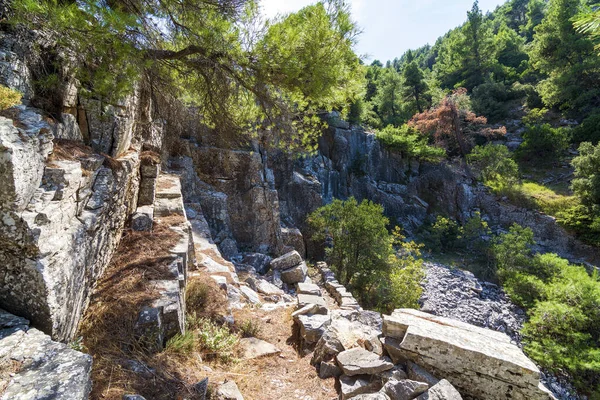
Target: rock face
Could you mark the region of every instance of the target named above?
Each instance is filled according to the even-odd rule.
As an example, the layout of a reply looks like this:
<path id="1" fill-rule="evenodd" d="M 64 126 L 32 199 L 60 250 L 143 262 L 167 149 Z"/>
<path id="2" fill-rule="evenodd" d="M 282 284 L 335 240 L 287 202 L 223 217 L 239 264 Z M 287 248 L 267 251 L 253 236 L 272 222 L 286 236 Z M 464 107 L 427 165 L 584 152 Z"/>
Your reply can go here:
<path id="1" fill-rule="evenodd" d="M 414 310 L 397 310 L 390 316 L 384 316 L 383 329 L 384 335 L 400 340 L 398 350 L 403 357 L 420 365 L 445 378 L 458 388 L 473 396 L 482 398 L 547 399 L 549 395 L 539 388 L 540 371 L 506 335 L 446 318 L 434 316 Z"/>
<path id="2" fill-rule="evenodd" d="M 55 161 L 50 167 L 38 162 L 36 171 L 30 161 L 36 158 L 3 157 L 4 165 L 0 170 L 0 180 L 6 183 L 1 212 L 0 237 L 0 302 L 7 310 L 26 317 L 35 325 L 59 340 L 71 339 L 87 301 L 91 288 L 109 261 L 119 241 L 122 227 L 135 206 L 137 188 L 139 160 L 136 153 L 131 153 L 118 160 L 119 167 L 114 169 L 102 166 L 102 159 L 94 156 L 76 161 Z M 27 180 L 28 188 L 24 187 L 25 182 L 11 186 L 12 171 L 29 169 L 32 178 Z M 14 130 L 4 130 L 5 134 L 19 137 Z M 44 158 L 47 151 L 45 147 L 39 157 Z"/>
<path id="3" fill-rule="evenodd" d="M 92 387 L 91 376 L 92 357 L 71 349 L 64 344 L 52 341 L 49 336 L 34 328 L 30 328 L 27 320 L 10 314 L 0 309 L 0 366 L 13 369 L 5 372 L 10 373 L 10 378 L 1 386 L 5 389 L 0 396 L 1 400 L 53 399 L 60 400 L 87 400 Z"/>

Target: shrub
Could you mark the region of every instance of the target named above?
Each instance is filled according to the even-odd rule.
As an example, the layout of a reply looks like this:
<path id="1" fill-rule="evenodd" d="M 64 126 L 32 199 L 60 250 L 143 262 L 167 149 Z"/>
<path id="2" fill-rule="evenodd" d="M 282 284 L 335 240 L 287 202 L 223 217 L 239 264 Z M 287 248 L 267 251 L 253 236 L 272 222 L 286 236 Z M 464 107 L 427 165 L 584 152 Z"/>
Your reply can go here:
<path id="1" fill-rule="evenodd" d="M 518 167 L 516 163 L 511 157 L 510 152 L 506 146 L 500 145 L 488 144 L 487 146 L 476 146 L 468 157 L 468 161 L 478 169 L 483 182 L 494 188 L 501 188 L 511 186 L 517 182 L 519 173 Z"/>
<path id="2" fill-rule="evenodd" d="M 503 282 L 503 286 L 506 292 L 512 301 L 522 307 L 526 308 L 530 308 L 534 306 L 536 302 L 543 298 L 544 294 L 545 285 L 543 281 L 535 276 L 524 273 L 516 272 L 509 274 L 505 274 Z"/>
<path id="3" fill-rule="evenodd" d="M 558 213 L 557 218 L 558 223 L 574 233 L 582 240 L 589 244 L 597 246 L 600 245 L 600 216 L 593 212 L 592 208 L 579 204 Z"/>
<path id="4" fill-rule="evenodd" d="M 455 248 L 461 231 L 460 226 L 457 222 L 452 219 L 439 215 L 438 214 L 435 221 L 428 230 L 427 239 L 428 243 L 432 250 L 437 251 L 445 251 L 452 248 Z"/>
<path id="5" fill-rule="evenodd" d="M 238 325 L 239 330 L 242 335 L 242 337 L 256 337 L 260 334 L 261 328 L 259 324 L 251 320 L 246 320 L 242 322 L 241 322 L 239 326 Z"/>
<path id="6" fill-rule="evenodd" d="M 376 133 L 378 140 L 388 149 L 399 152 L 408 158 L 413 158 L 426 161 L 437 162 L 444 158 L 446 154 L 445 150 L 441 148 L 429 145 L 425 136 L 420 134 L 417 130 L 405 124 L 399 128 L 389 125 Z"/>
<path id="7" fill-rule="evenodd" d="M 509 232 L 499 235 L 494 241 L 491 247 L 491 252 L 494 258 L 501 277 L 502 278 L 503 273 L 507 273 L 523 271 L 527 271 L 530 264 L 530 258 L 532 254 L 531 248 L 535 243 L 533 237 L 533 232 L 530 228 L 525 228 L 515 223 L 510 227 Z"/>
<path id="8" fill-rule="evenodd" d="M 569 128 L 554 128 L 547 123 L 542 125 L 529 125 L 523 135 L 524 141 L 519 147 L 516 152 L 517 156 L 521 159 L 529 161 L 531 160 L 546 161 L 559 156 L 568 148 L 570 133 Z"/>
<path id="9" fill-rule="evenodd" d="M 238 336 L 230 332 L 227 326 L 221 326 L 207 318 L 196 318 L 193 316 L 188 318 L 190 321 L 190 326 L 197 338 L 198 345 L 204 355 L 208 358 L 217 358 L 223 361 L 230 361 L 233 357 L 235 347 L 239 340 Z"/>
<path id="10" fill-rule="evenodd" d="M 476 114 L 480 114 L 488 118 L 489 122 L 496 122 L 508 118 L 510 111 L 510 100 L 513 100 L 521 95 L 518 91 L 514 91 L 501 82 L 489 81 L 474 88 L 471 97 L 472 106 L 473 110 Z"/>
<path id="11" fill-rule="evenodd" d="M 326 241 L 331 244 L 326 250 L 326 258 L 339 281 L 350 289 L 364 307 L 386 308 L 415 307 L 414 296 L 421 292 L 418 283 L 422 278 L 422 263 L 417 260 L 418 254 L 413 245 L 405 243 L 399 238 L 399 234 L 393 235 L 389 233 L 386 227 L 389 221 L 383 214 L 383 207 L 366 200 L 359 204 L 353 197 L 346 201 L 334 200 L 331 204 L 321 207 L 309 216 L 308 222 L 314 230 L 316 239 Z M 402 287 L 410 287 L 412 293 L 408 294 L 395 292 Z M 397 255 L 394 250 L 394 243 L 402 249 Z M 394 280 L 396 285 L 389 285 L 390 280 Z"/>
<path id="12" fill-rule="evenodd" d="M 583 142 L 579 148 L 579 155 L 573 159 L 572 164 L 575 170 L 572 182 L 572 191 L 581 198 L 582 203 L 589 207 L 600 206 L 600 144 L 595 146 L 588 142 Z"/>
<path id="13" fill-rule="evenodd" d="M 12 107 L 17 105 L 21 103 L 22 94 L 17 91 L 11 89 L 0 84 L 0 110 L 4 110 Z"/>
<path id="14" fill-rule="evenodd" d="M 585 119 L 584 119 L 582 123 L 573 130 L 573 142 L 577 143 L 586 142 L 590 142 L 597 145 L 600 140 L 600 113 L 596 113 L 591 115 Z"/>
<path id="15" fill-rule="evenodd" d="M 529 111 L 527 115 L 522 118 L 522 122 L 528 125 L 540 125 L 544 123 L 548 120 L 547 116 L 549 110 L 545 108 L 534 108 Z"/>
<path id="16" fill-rule="evenodd" d="M 382 312 L 388 314 L 397 308 L 419 308 L 419 302 L 422 292 L 421 282 L 425 277 L 424 266 L 420 250 L 422 246 L 411 241 L 404 241 L 405 237 L 400 234 L 399 228 L 396 228 L 394 233 L 398 247 L 397 253 L 390 258 L 391 271 L 388 278 L 388 284 L 383 284 L 378 287 L 379 293 L 379 302 L 377 309 Z"/>
<path id="17" fill-rule="evenodd" d="M 190 312 L 198 312 L 202 310 L 206 304 L 209 296 L 210 287 L 206 283 L 199 279 L 191 279 L 188 284 L 186 288 L 186 309 Z"/>

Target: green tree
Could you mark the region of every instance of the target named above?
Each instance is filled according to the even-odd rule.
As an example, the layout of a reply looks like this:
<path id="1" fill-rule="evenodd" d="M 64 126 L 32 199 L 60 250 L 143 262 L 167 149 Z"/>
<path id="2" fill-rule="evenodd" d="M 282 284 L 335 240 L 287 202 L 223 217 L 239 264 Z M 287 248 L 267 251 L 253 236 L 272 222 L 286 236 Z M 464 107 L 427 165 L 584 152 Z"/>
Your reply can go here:
<path id="1" fill-rule="evenodd" d="M 518 182 L 519 172 L 517 163 L 512 159 L 511 154 L 507 147 L 503 145 L 492 144 L 488 144 L 484 146 L 476 146 L 467 158 L 470 163 L 475 166 L 478 171 L 483 182 L 494 187 L 509 187 Z"/>
<path id="2" fill-rule="evenodd" d="M 403 124 L 411 116 L 407 116 L 403 109 L 403 91 L 404 89 L 401 75 L 393 68 L 384 68 L 380 76 L 376 95 L 373 97 L 372 102 L 373 109 L 380 121 L 380 126 L 393 125 L 398 126 Z"/>
<path id="3" fill-rule="evenodd" d="M 423 277 L 422 261 L 418 259 L 420 247 L 410 242 L 406 242 L 397 229 L 394 234 L 390 234 L 386 227 L 389 221 L 383 214 L 383 207 L 367 200 L 358 203 L 353 197 L 345 201 L 335 199 L 332 203 L 320 208 L 310 215 L 308 220 L 315 233 L 315 238 L 330 241 L 330 246 L 326 248 L 326 258 L 341 283 L 348 287 L 364 307 L 373 307 L 388 312 L 399 307 L 415 307 L 421 291 L 419 284 Z M 398 247 L 398 251 L 394 251 L 394 244 Z"/>
<path id="4" fill-rule="evenodd" d="M 593 42 L 584 34 L 576 31 L 571 20 L 581 11 L 581 0 L 550 0 L 547 13 L 543 20 L 535 29 L 535 34 L 530 53 L 532 66 L 546 77 L 539 83 L 539 91 L 543 101 L 547 106 L 556 107 L 569 112 L 581 112 L 600 105 L 600 60 L 594 50 Z"/>
<path id="5" fill-rule="evenodd" d="M 69 54 L 74 60 L 70 74 L 74 74 L 91 95 L 111 102 L 127 93 L 144 77 L 155 93 L 170 94 L 172 98 L 196 107 L 207 123 L 223 131 L 256 132 L 269 128 L 277 121 L 281 132 L 300 132 L 300 137 L 282 136 L 283 144 L 309 146 L 319 131 L 317 113 L 347 106 L 361 92 L 363 71 L 352 49 L 358 30 L 351 20 L 348 6 L 341 0 L 323 1 L 264 25 L 259 23 L 259 8 L 253 0 L 188 1 L 168 0 L 158 2 L 145 0 L 97 2 L 90 0 L 75 1 L 17 0 L 13 3 L 14 15 L 11 22 L 45 32 L 56 39 L 57 54 Z"/>
<path id="6" fill-rule="evenodd" d="M 541 23 L 543 19 L 545 14 L 546 2 L 543 0 L 530 0 L 527 7 L 527 15 L 526 13 L 527 20 L 526 24 L 522 27 L 521 31 L 524 35 L 528 43 L 532 41 L 535 33 L 535 28 Z"/>
<path id="7" fill-rule="evenodd" d="M 579 155 L 573 159 L 572 164 L 575 169 L 574 174 L 574 178 L 572 181 L 572 190 L 581 198 L 582 202 L 589 207 L 600 207 L 600 144 L 595 146 L 588 142 L 583 142 L 579 148 Z"/>
<path id="8" fill-rule="evenodd" d="M 428 101 L 427 94 L 429 88 L 425 81 L 423 72 L 419 67 L 415 61 L 411 61 L 404 69 L 403 74 L 405 88 L 404 93 L 405 99 L 413 100 L 417 111 L 422 114 L 423 110 L 423 105 L 428 106 L 430 102 Z"/>

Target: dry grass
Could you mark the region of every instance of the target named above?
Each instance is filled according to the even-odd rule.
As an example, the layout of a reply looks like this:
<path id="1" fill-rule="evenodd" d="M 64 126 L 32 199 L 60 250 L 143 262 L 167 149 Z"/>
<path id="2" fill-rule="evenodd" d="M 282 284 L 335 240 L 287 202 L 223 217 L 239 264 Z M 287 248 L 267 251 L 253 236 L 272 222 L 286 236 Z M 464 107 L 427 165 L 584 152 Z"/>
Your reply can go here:
<path id="1" fill-rule="evenodd" d="M 61 139 L 54 139 L 53 151 L 48 158 L 48 162 L 67 160 L 72 161 L 87 157 L 95 153 L 91 147 L 85 145 L 81 142 L 73 140 Z"/>
<path id="2" fill-rule="evenodd" d="M 152 233 L 130 232 L 124 237 L 117 253 L 97 287 L 79 332 L 84 338 L 84 344 L 94 358 L 92 399 L 121 399 L 124 393 L 137 393 L 148 399 L 195 399 L 193 385 L 208 376 L 211 388 L 226 380 L 235 380 L 246 400 L 268 400 L 297 399 L 328 400 L 335 397 L 334 379 L 320 380 L 310 362 L 311 355 L 301 357 L 297 350 L 298 337 L 291 316 L 291 308 L 268 312 L 250 307 L 234 311 L 235 326 L 229 328 L 234 333 L 239 332 L 242 325 L 250 321 L 258 331 L 258 336 L 281 349 L 281 355 L 252 360 L 226 361 L 219 357 L 212 357 L 194 343 L 192 347 L 183 342 L 179 348 L 171 348 L 157 354 L 146 354 L 136 342 L 132 331 L 141 306 L 155 298 L 155 294 L 147 291 L 147 281 L 161 277 L 167 249 L 176 243 L 179 237 L 167 227 L 184 220 L 179 216 L 162 218 Z M 210 318 L 218 326 L 224 323 L 223 316 L 228 314 L 226 294 L 205 271 L 196 271 L 188 281 L 186 305 L 190 314 L 195 314 L 195 318 Z M 136 360 L 153 369 L 145 376 L 126 369 L 127 360 Z M 239 347 L 235 354 L 239 356 Z"/>
<path id="3" fill-rule="evenodd" d="M 160 155 L 156 152 L 148 150 L 144 150 L 140 155 L 140 159 L 142 164 L 149 165 L 153 165 L 160 164 L 161 160 Z"/>
<path id="4" fill-rule="evenodd" d="M 143 305 L 156 298 L 156 294 L 148 290 L 148 281 L 155 279 L 163 279 L 167 276 L 166 263 L 172 259 L 168 251 L 179 241 L 179 236 L 164 223 L 156 225 L 153 232 L 127 232 L 121 242 L 117 252 L 97 286 L 88 309 L 80 326 L 79 335 L 84 336 L 84 344 L 94 358 L 92 377 L 94 384 L 91 399 L 120 399 L 124 393 L 140 392 L 144 389 L 156 387 L 157 394 L 166 389 L 168 395 L 152 397 L 158 399 L 173 399 L 172 393 L 177 392 L 181 389 L 181 380 L 160 369 L 156 370 L 151 379 L 140 379 L 140 376 L 124 368 L 128 360 L 151 361 L 149 355 L 145 354 L 134 337 L 134 325 L 140 310 Z"/>

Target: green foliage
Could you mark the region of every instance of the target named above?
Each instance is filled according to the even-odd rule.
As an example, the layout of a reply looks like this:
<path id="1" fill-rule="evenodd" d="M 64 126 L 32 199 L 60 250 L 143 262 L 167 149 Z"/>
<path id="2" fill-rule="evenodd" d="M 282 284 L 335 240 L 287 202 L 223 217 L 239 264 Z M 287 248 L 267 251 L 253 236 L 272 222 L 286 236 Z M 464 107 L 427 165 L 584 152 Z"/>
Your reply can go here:
<path id="1" fill-rule="evenodd" d="M 523 182 L 522 184 L 518 184 L 501 189 L 497 193 L 508 197 L 512 203 L 518 206 L 526 208 L 535 209 L 556 217 L 563 212 L 578 204 L 578 199 L 574 196 L 569 196 L 560 194 L 549 188 L 534 182 Z"/>
<path id="2" fill-rule="evenodd" d="M 598 144 L 600 141 L 600 113 L 596 113 L 591 115 L 584 119 L 582 123 L 574 129 L 573 134 L 573 142 L 577 143 L 586 142 L 590 142 L 593 144 Z"/>
<path id="3" fill-rule="evenodd" d="M 530 126 L 537 125 L 541 125 L 547 121 L 547 115 L 549 110 L 545 108 L 532 108 L 527 114 L 527 115 L 522 118 L 522 122 Z"/>
<path id="4" fill-rule="evenodd" d="M 513 185 L 518 181 L 519 173 L 518 166 L 511 156 L 510 152 L 506 146 L 502 145 L 487 144 L 486 146 L 476 146 L 467 158 L 469 163 L 475 166 L 479 172 L 481 178 L 484 183 L 494 188 L 505 188 Z"/>
<path id="5" fill-rule="evenodd" d="M 177 101 L 193 106 L 204 118 L 204 122 L 222 132 L 257 134 L 261 132 L 272 136 L 266 141 L 287 148 L 313 149 L 322 124 L 316 114 L 335 109 L 343 110 L 361 95 L 364 71 L 352 49 L 358 30 L 351 20 L 348 6 L 341 0 L 331 0 L 311 5 L 273 21 L 261 22 L 257 3 L 251 0 L 193 1 L 182 2 L 171 0 L 157 2 L 141 0 L 127 6 L 120 3 L 100 3 L 89 0 L 66 2 L 39 0 L 17 0 L 12 3 L 14 15 L 9 22 L 23 24 L 29 28 L 47 32 L 58 40 L 56 53 L 74 57 L 69 73 L 79 79 L 89 95 L 109 103 L 118 102 L 142 81 L 166 99 L 168 107 Z M 53 71 L 41 75 L 40 82 L 52 75 Z"/>
<path id="6" fill-rule="evenodd" d="M 17 91 L 11 89 L 0 84 L 0 111 L 5 109 L 10 108 L 21 103 L 21 99 L 22 95 Z"/>
<path id="7" fill-rule="evenodd" d="M 195 351 L 200 352 L 206 359 L 217 359 L 224 362 L 228 362 L 233 359 L 234 351 L 239 339 L 237 335 L 231 333 L 227 326 L 221 326 L 207 318 L 198 318 L 195 313 L 186 315 L 186 332 L 183 334 L 177 334 L 167 342 L 166 351 L 177 353 L 189 353 Z"/>
<path id="8" fill-rule="evenodd" d="M 496 122 L 506 118 L 510 115 L 511 108 L 515 106 L 510 102 L 523 96 L 524 93 L 510 88 L 505 84 L 501 82 L 488 81 L 474 88 L 471 98 L 473 111 L 477 114 L 483 115 L 491 122 Z"/>
<path id="9" fill-rule="evenodd" d="M 577 204 L 558 213 L 557 216 L 557 222 L 573 233 L 579 238 L 585 242 L 594 246 L 600 246 L 600 216 L 591 208 L 581 204 Z"/>
<path id="10" fill-rule="evenodd" d="M 483 220 L 479 212 L 475 212 L 473 216 L 471 217 L 462 225 L 450 218 L 438 215 L 433 223 L 427 229 L 425 235 L 425 240 L 432 251 L 447 251 L 459 249 L 478 250 L 482 250 L 483 244 L 482 237 L 491 234 L 487 222 Z"/>
<path id="11" fill-rule="evenodd" d="M 523 329 L 525 349 L 529 356 L 546 368 L 555 371 L 565 371 L 570 374 L 578 388 L 588 393 L 600 394 L 600 352 L 598 346 L 600 342 L 600 283 L 597 270 L 591 275 L 582 267 L 573 265 L 555 254 L 533 254 L 530 247 L 535 244 L 531 230 L 514 224 L 508 233 L 499 236 L 492 247 L 492 253 L 496 260 L 499 275 L 506 291 L 513 301 L 527 309 L 530 317 Z"/>
<path id="12" fill-rule="evenodd" d="M 249 319 L 242 322 L 241 323 L 238 327 L 239 330 L 242 335 L 242 337 L 256 337 L 260 334 L 261 330 L 261 329 L 260 325 L 252 320 Z"/>
<path id="13" fill-rule="evenodd" d="M 332 244 L 326 248 L 326 259 L 340 282 L 349 288 L 363 306 L 386 310 L 402 307 L 415 307 L 421 291 L 419 284 L 423 277 L 422 261 L 418 260 L 418 246 L 411 242 L 405 243 L 398 231 L 393 235 L 389 233 L 386 227 L 389 221 L 383 214 L 383 207 L 366 200 L 359 204 L 353 197 L 346 201 L 336 199 L 330 204 L 322 207 L 310 215 L 308 220 L 315 233 L 315 238 L 328 241 Z M 394 249 L 394 245 L 399 247 L 398 253 Z M 403 292 L 410 288 L 410 293 Z"/>
<path id="14" fill-rule="evenodd" d="M 594 50 L 593 42 L 584 34 L 576 31 L 571 20 L 581 11 L 581 0 L 549 0 L 548 11 L 540 25 L 536 26 L 534 39 L 531 47 L 530 56 L 533 67 L 546 76 L 537 87 L 546 106 L 555 107 L 572 112 L 578 112 L 600 105 L 600 88 L 598 84 L 600 77 L 599 59 Z"/>
<path id="15" fill-rule="evenodd" d="M 529 267 L 529 262 L 532 255 L 531 247 L 534 245 L 533 233 L 531 229 L 522 227 L 515 223 L 510 227 L 509 232 L 503 234 L 496 238 L 491 247 L 491 253 L 495 260 L 498 271 L 501 276 L 515 272 L 527 271 Z"/>
<path id="16" fill-rule="evenodd" d="M 572 191 L 579 196 L 583 204 L 589 207 L 600 208 L 600 144 L 595 146 L 588 142 L 583 142 L 579 148 L 579 156 L 573 159 L 572 164 L 575 169 L 574 174 L 574 178 L 572 181 Z"/>
<path id="17" fill-rule="evenodd" d="M 403 75 L 405 88 L 404 91 L 404 97 L 409 101 L 414 100 L 415 108 L 419 113 L 423 112 L 423 107 L 429 105 L 431 100 L 428 96 L 429 87 L 425 81 L 423 72 L 418 66 L 416 61 L 412 61 L 404 68 Z"/>
<path id="18" fill-rule="evenodd" d="M 421 282 L 425 277 L 425 272 L 420 250 L 422 246 L 411 241 L 405 241 L 405 237 L 401 235 L 398 226 L 394 232 L 395 242 L 398 248 L 396 254 L 390 257 L 391 272 L 389 274 L 387 284 L 380 284 L 377 290 L 379 302 L 376 309 L 388 314 L 397 308 L 419 308 L 419 302 L 422 292 Z"/>
<path id="19" fill-rule="evenodd" d="M 568 147 L 570 140 L 570 130 L 567 128 L 554 128 L 547 123 L 542 125 L 529 125 L 523 135 L 524 141 L 517 150 L 516 154 L 520 159 L 527 160 L 553 160 L 560 156 Z"/>
<path id="20" fill-rule="evenodd" d="M 383 129 L 376 132 L 377 139 L 387 148 L 394 151 L 398 151 L 407 158 L 413 158 L 426 161 L 437 162 L 444 158 L 446 154 L 444 149 L 429 145 L 426 136 L 422 135 L 415 129 L 405 124 L 398 128 L 388 125 Z"/>

